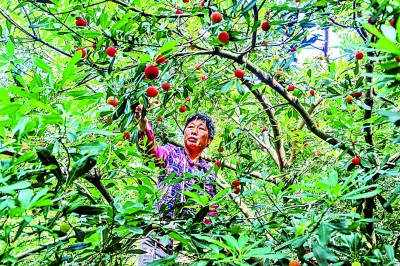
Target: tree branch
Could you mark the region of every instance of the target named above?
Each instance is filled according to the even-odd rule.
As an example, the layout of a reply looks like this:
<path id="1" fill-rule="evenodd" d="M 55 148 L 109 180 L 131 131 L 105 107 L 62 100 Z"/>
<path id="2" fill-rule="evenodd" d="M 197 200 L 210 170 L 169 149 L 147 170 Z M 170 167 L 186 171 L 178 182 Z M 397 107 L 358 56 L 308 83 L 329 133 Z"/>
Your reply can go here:
<path id="1" fill-rule="evenodd" d="M 252 132 L 247 128 L 245 127 L 244 129 L 248 132 L 251 137 L 257 141 L 257 143 L 261 145 L 266 148 L 268 152 L 275 162 L 278 167 L 279 169 L 280 167 L 280 162 L 278 156 L 276 152 L 272 147 L 269 142 L 270 141 L 262 141 Z M 240 125 L 239 121 L 233 117 L 232 118 L 236 123 Z M 269 135 L 267 134 L 269 133 L 265 132 L 267 136 L 266 137 Z"/>
<path id="2" fill-rule="evenodd" d="M 268 85 L 289 102 L 297 112 L 301 115 L 304 120 L 307 127 L 310 131 L 321 139 L 325 141 L 334 146 L 346 151 L 350 156 L 355 156 L 354 151 L 349 148 L 343 143 L 334 137 L 318 129 L 311 117 L 304 108 L 299 101 L 298 98 L 286 92 L 280 83 L 275 80 L 270 73 L 265 72 L 259 68 L 253 63 L 244 58 L 237 55 L 233 53 L 215 48 L 216 55 L 233 60 L 241 64 L 245 64 L 247 69 L 260 79 L 260 81 Z M 262 94 L 256 90 L 250 90 L 254 94 Z"/>
<path id="3" fill-rule="evenodd" d="M 315 101 L 310 107 L 308 111 L 307 111 L 310 116 L 312 116 L 314 111 L 319 104 L 322 103 L 323 99 L 322 97 L 318 97 Z M 292 146 L 292 150 L 290 158 L 288 164 L 289 162 L 289 166 L 292 163 L 295 157 L 295 151 L 294 149 L 296 145 L 297 141 L 293 141 Z M 295 129 L 296 130 L 300 130 L 304 127 L 305 123 L 305 121 L 304 120 L 300 120 L 297 125 Z"/>
<path id="4" fill-rule="evenodd" d="M 17 28 L 22 32 L 30 37 L 35 41 L 37 41 L 54 50 L 68 57 L 72 57 L 71 55 L 45 42 L 39 38 L 33 35 L 27 31 L 19 25 L 10 17 L 0 8 L 0 13 L 3 17 Z"/>

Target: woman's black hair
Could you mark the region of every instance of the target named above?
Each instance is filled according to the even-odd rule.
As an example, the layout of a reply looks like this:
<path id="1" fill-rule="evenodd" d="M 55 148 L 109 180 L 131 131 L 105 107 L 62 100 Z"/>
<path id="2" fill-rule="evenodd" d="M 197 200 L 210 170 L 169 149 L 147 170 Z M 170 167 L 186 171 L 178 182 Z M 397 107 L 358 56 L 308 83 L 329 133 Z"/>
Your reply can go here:
<path id="1" fill-rule="evenodd" d="M 184 130 L 185 128 L 186 130 L 187 125 L 192 121 L 197 119 L 205 121 L 208 132 L 209 138 L 213 139 L 214 137 L 215 129 L 213 124 L 211 118 L 204 114 L 201 114 L 197 113 L 192 115 L 187 119 Z"/>

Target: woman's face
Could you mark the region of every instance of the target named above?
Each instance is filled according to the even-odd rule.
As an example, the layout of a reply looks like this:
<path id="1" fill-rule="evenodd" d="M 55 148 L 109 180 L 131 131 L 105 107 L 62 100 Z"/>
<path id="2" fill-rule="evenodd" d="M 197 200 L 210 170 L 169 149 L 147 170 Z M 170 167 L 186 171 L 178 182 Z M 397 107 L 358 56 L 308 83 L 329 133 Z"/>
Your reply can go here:
<path id="1" fill-rule="evenodd" d="M 199 119 L 195 119 L 190 122 L 185 129 L 184 134 L 184 139 L 185 147 L 190 150 L 193 151 L 197 151 L 201 152 L 211 141 L 210 137 L 209 139 L 208 129 L 204 120 Z"/>

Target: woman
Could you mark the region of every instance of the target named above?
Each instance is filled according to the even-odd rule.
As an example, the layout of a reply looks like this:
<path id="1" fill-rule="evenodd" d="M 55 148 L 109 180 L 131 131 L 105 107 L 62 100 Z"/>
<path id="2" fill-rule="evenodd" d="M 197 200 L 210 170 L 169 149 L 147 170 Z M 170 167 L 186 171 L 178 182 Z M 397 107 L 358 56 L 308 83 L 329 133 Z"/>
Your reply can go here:
<path id="1" fill-rule="evenodd" d="M 175 173 L 175 178 L 182 177 L 183 173 L 199 174 L 201 177 L 206 176 L 203 180 L 200 181 L 200 185 L 211 197 L 215 196 L 215 187 L 210 183 L 216 179 L 212 171 L 209 175 L 204 175 L 209 172 L 210 166 L 201 156 L 202 152 L 211 142 L 214 136 L 214 126 L 211 120 L 207 115 L 201 114 L 194 114 L 187 119 L 184 130 L 184 148 L 173 145 L 169 143 L 162 146 L 157 146 L 151 125 L 146 118 L 142 118 L 139 123 L 139 129 L 138 136 L 139 140 L 147 140 L 145 144 L 145 153 L 154 155 L 154 161 L 164 169 L 159 176 L 157 187 L 163 191 L 158 206 L 158 210 L 164 216 L 172 218 L 176 215 L 176 204 L 185 202 L 183 191 L 190 190 L 193 185 L 199 181 L 193 178 L 177 183 L 171 185 L 163 181 L 172 173 Z M 145 265 L 154 260 L 168 256 L 168 250 L 159 243 L 148 237 L 140 244 L 140 248 L 148 253 L 139 256 L 139 265 Z M 214 205 L 208 215 L 216 216 L 217 205 Z M 141 110 L 141 105 L 135 110 L 138 114 Z M 188 213 L 187 208 L 183 213 Z"/>

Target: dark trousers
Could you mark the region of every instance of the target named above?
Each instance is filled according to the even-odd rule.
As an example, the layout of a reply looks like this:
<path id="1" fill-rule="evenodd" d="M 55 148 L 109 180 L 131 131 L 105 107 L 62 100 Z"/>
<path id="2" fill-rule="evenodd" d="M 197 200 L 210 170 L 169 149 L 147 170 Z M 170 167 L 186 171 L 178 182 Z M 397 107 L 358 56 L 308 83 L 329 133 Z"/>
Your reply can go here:
<path id="1" fill-rule="evenodd" d="M 140 249 L 147 252 L 146 254 L 140 254 L 138 258 L 138 262 L 137 266 L 144 266 L 153 261 L 156 260 L 169 256 L 170 254 L 167 253 L 165 247 L 161 245 L 158 241 L 151 238 L 146 238 L 145 240 L 144 238 L 140 244 Z"/>

